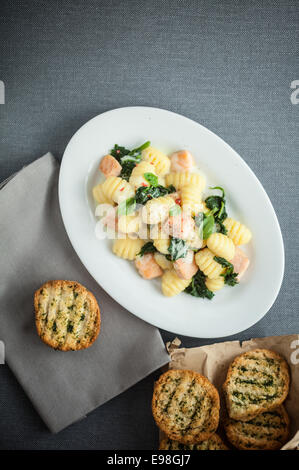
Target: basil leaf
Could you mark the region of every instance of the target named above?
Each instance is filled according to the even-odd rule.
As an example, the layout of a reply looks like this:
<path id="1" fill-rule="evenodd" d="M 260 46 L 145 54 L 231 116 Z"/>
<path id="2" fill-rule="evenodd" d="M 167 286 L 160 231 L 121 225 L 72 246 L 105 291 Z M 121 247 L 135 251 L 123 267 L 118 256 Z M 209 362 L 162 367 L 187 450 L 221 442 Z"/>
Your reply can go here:
<path id="1" fill-rule="evenodd" d="M 177 204 L 175 204 L 169 211 L 169 215 L 171 216 L 175 216 L 180 214 L 181 212 L 181 207 Z"/>
<path id="2" fill-rule="evenodd" d="M 152 186 L 157 187 L 158 185 L 158 176 L 157 176 L 152 173 L 144 173 L 144 175 L 143 175 L 147 182 Z"/>
<path id="3" fill-rule="evenodd" d="M 118 205 L 117 212 L 118 215 L 128 215 L 135 211 L 136 205 L 136 203 L 135 198 L 132 197 L 123 201 Z"/>
<path id="4" fill-rule="evenodd" d="M 174 261 L 180 258 L 184 258 L 187 256 L 188 248 L 188 247 L 185 241 L 181 239 L 175 238 L 171 238 L 170 243 L 168 250 L 170 254 L 170 261 Z"/>
<path id="5" fill-rule="evenodd" d="M 211 214 L 211 210 L 208 214 L 200 213 L 195 217 L 195 223 L 199 228 L 200 236 L 203 240 L 207 240 L 212 233 L 215 232 L 215 220 L 212 213 Z"/>
<path id="6" fill-rule="evenodd" d="M 203 228 L 202 236 L 203 240 L 207 240 L 210 236 L 215 230 L 215 221 L 213 215 L 204 215 Z"/>

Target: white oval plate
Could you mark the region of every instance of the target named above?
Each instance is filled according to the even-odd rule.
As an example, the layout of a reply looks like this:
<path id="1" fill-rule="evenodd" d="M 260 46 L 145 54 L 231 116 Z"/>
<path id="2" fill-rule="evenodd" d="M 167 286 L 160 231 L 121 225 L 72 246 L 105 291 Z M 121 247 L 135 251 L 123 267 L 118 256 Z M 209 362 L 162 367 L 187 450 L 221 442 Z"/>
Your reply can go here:
<path id="1" fill-rule="evenodd" d="M 113 110 L 97 116 L 88 122 L 75 133 L 65 150 L 60 170 L 59 187 L 59 198 L 61 211 L 66 230 L 73 246 L 84 265 L 97 282 L 121 305 L 140 318 L 160 328 L 183 335 L 206 338 L 223 337 L 245 330 L 261 319 L 271 307 L 279 292 L 284 272 L 284 252 L 282 236 L 277 218 L 268 196 L 257 178 L 240 156 L 218 136 L 199 124 L 187 118 L 165 110 L 145 107 L 129 107 Z M 161 280 L 145 281 L 137 273 L 133 263 L 117 258 L 111 251 L 112 240 L 98 240 L 95 235 L 94 205 L 91 195 L 91 187 L 100 180 L 100 173 L 97 169 L 101 157 L 111 149 L 115 143 L 132 149 L 149 139 L 152 145 L 168 153 L 182 148 L 191 150 L 199 167 L 206 175 L 210 186 L 219 185 L 226 189 L 229 214 L 248 225 L 253 233 L 253 241 L 245 248 L 252 263 L 239 285 L 233 288 L 227 287 L 217 293 L 212 301 L 192 297 L 184 293 L 172 298 L 167 298 L 162 295 L 160 286 Z"/>

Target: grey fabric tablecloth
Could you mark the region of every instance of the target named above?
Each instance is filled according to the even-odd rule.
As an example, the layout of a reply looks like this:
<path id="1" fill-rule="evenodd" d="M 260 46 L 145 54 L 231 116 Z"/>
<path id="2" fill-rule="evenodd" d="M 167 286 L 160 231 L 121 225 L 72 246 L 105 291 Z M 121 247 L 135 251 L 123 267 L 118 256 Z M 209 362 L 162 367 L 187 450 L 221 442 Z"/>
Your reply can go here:
<path id="1" fill-rule="evenodd" d="M 52 431 L 56 432 L 83 417 L 92 410 L 128 388 L 170 360 L 158 330 L 129 313 L 111 299 L 90 276 L 79 260 L 67 237 L 59 211 L 57 188 L 59 166 L 51 154 L 47 154 L 18 173 L 0 192 L 0 242 L 1 264 L 0 301 L 0 338 L 5 342 L 7 362 L 45 422 Z M 93 346 L 86 350 L 73 352 L 56 351 L 45 345 L 39 338 L 34 325 L 33 292 L 48 279 L 66 279 L 80 282 L 93 292 L 99 302 L 102 318 L 101 332 Z"/>

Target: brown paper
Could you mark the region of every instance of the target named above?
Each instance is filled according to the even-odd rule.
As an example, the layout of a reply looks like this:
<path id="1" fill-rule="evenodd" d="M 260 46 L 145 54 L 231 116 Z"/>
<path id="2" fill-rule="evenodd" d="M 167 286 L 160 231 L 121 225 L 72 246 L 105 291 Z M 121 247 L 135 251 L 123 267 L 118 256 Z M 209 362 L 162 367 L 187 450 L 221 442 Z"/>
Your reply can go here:
<path id="1" fill-rule="evenodd" d="M 225 406 L 222 394 L 222 386 L 225 380 L 227 371 L 229 365 L 236 356 L 242 353 L 253 349 L 260 348 L 272 349 L 283 356 L 289 364 L 291 379 L 289 395 L 284 403 L 291 420 L 290 438 L 293 439 L 286 444 L 282 449 L 298 449 L 299 445 L 299 403 L 299 335 L 287 335 L 283 336 L 278 336 L 252 339 L 241 344 L 239 341 L 230 341 L 194 348 L 178 348 L 177 338 L 168 348 L 171 358 L 168 368 L 175 369 L 188 369 L 193 370 L 207 377 L 216 387 L 220 393 L 221 401 L 221 412 L 225 411 Z"/>

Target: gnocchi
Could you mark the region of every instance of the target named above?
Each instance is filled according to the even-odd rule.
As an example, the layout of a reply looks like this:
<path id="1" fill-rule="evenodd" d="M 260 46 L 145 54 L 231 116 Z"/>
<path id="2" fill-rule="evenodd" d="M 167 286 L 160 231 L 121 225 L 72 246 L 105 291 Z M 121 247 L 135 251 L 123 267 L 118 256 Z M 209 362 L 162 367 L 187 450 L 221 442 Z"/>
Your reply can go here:
<path id="1" fill-rule="evenodd" d="M 252 235 L 249 229 L 243 224 L 227 215 L 225 191 L 220 187 L 210 188 L 215 191 L 221 191 L 222 195 L 214 194 L 204 197 L 207 178 L 196 169 L 194 157 L 189 150 L 179 150 L 168 156 L 147 142 L 139 147 L 132 150 L 117 145 L 106 155 L 102 159 L 99 169 L 106 179 L 92 188 L 93 199 L 97 205 L 96 216 L 101 216 L 101 205 L 109 204 L 111 208 L 108 214 L 102 215 L 101 222 L 107 231 L 113 234 L 113 253 L 120 258 L 134 262 L 137 271 L 144 280 L 160 278 L 162 293 L 169 298 L 184 291 L 196 297 L 211 299 L 215 293 L 226 285 L 233 286 L 238 283 L 249 265 L 249 259 L 239 246 L 250 242 Z"/>

